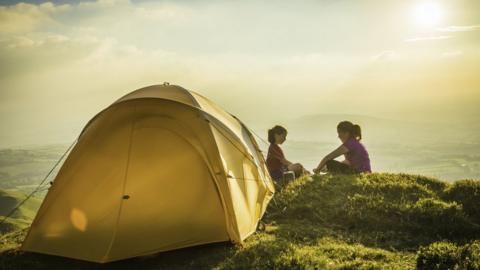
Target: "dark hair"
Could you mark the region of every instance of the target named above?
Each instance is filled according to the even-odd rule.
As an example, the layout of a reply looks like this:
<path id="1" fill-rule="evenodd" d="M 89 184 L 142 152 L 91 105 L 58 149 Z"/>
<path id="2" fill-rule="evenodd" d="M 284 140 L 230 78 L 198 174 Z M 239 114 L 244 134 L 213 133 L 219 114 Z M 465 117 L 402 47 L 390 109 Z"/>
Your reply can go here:
<path id="1" fill-rule="evenodd" d="M 276 135 L 286 134 L 287 132 L 287 131 L 284 127 L 277 125 L 272 128 L 268 130 L 268 141 L 271 143 L 275 143 L 275 136 L 273 135 L 278 134 Z"/>
<path id="2" fill-rule="evenodd" d="M 362 139 L 361 130 L 360 126 L 349 121 L 341 121 L 337 126 L 337 131 L 342 132 L 348 132 L 350 136 L 350 138 L 353 138 L 359 141 L 360 140 Z"/>

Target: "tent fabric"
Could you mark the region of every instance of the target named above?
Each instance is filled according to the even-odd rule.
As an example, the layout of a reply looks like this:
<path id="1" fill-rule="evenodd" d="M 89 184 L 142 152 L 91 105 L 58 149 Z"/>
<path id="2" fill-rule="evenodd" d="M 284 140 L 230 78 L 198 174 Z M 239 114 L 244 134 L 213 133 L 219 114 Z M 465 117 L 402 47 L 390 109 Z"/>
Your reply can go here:
<path id="1" fill-rule="evenodd" d="M 55 255 L 97 262 L 108 262 L 201 244 L 228 241 L 241 243 L 256 230 L 257 225 L 274 193 L 274 186 L 266 168 L 265 161 L 254 138 L 246 126 L 237 119 L 203 96 L 175 85 L 164 84 L 146 87 L 127 94 L 93 117 L 84 128 L 77 142 L 59 171 L 42 204 L 22 245 L 22 250 Z"/>

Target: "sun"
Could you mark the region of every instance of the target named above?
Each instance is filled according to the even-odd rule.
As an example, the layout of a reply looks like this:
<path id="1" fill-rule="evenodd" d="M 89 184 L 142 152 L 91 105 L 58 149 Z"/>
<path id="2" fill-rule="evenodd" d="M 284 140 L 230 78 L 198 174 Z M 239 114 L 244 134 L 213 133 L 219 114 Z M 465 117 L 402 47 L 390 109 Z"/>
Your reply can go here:
<path id="1" fill-rule="evenodd" d="M 412 13 L 415 24 L 421 27 L 433 27 L 438 25 L 441 21 L 443 17 L 444 13 L 442 8 L 438 2 L 431 1 L 429 2 L 421 2 L 415 6 Z"/>

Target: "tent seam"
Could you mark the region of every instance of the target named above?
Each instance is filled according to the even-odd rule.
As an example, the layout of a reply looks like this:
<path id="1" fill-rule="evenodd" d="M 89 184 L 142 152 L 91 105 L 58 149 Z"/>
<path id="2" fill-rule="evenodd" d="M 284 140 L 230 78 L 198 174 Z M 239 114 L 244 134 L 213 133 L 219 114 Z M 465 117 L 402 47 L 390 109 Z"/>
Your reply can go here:
<path id="1" fill-rule="evenodd" d="M 119 209 L 117 218 L 111 240 L 107 250 L 103 258 L 104 261 L 108 260 L 108 255 L 109 255 L 114 244 L 118 229 L 122 208 L 124 201 L 123 196 L 125 192 L 126 188 L 126 184 L 128 173 L 132 143 L 133 134 L 135 123 L 136 105 L 134 105 L 133 120 L 131 126 L 129 142 L 128 154 L 127 159 L 125 173 L 122 189 L 122 191 Z"/>

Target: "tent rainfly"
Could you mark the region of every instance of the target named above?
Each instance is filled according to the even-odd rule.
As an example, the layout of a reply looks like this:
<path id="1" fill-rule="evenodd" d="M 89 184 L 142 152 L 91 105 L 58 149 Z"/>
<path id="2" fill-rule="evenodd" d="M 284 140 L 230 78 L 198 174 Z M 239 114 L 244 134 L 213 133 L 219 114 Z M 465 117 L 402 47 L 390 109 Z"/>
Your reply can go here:
<path id="1" fill-rule="evenodd" d="M 163 84 L 138 89 L 124 96 L 92 118 L 83 129 L 76 144 L 61 167 L 41 206 L 23 243 L 22 250 L 97 262 L 108 262 L 201 244 L 228 241 L 240 243 L 256 230 L 257 225 L 274 193 L 274 186 L 266 168 L 265 161 L 252 134 L 242 122 L 203 96 L 175 85 Z"/>

